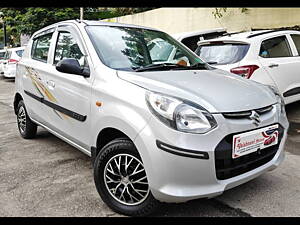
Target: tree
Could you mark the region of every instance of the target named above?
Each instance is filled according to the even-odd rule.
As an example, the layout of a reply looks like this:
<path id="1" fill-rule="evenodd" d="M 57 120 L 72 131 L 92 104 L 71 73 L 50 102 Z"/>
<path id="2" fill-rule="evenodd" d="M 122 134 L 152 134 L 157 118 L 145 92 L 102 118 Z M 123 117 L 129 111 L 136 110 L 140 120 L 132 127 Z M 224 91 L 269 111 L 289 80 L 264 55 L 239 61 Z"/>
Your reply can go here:
<path id="1" fill-rule="evenodd" d="M 65 20 L 75 19 L 79 19 L 80 15 L 79 7 L 71 8 L 49 8 L 32 7 L 28 8 L 0 8 L 0 12 L 3 12 L 7 27 L 8 31 L 8 42 L 14 46 L 18 45 L 20 41 L 19 39 L 21 34 L 25 34 L 32 35 L 36 31 L 44 27 L 57 22 Z M 154 8 L 93 8 L 89 7 L 84 9 L 84 19 L 91 20 L 97 20 L 130 14 L 145 11 Z"/>
<path id="2" fill-rule="evenodd" d="M 48 25 L 64 20 L 74 19 L 79 18 L 79 8 L 43 8 L 35 7 L 37 8 L 30 7 L 32 8 L 0 8 L 0 9 L 4 14 L 4 18 L 8 26 L 11 26 L 17 32 L 31 35 L 37 30 Z M 92 12 L 93 13 L 86 13 L 86 19 L 98 19 L 99 17 L 97 14 Z"/>

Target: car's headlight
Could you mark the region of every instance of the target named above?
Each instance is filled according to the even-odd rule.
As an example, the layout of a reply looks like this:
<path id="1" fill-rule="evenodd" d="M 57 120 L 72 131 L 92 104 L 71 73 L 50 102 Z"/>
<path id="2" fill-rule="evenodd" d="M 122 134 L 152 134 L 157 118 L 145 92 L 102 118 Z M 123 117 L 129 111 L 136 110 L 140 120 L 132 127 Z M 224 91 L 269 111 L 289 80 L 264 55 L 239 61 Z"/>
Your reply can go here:
<path id="1" fill-rule="evenodd" d="M 217 123 L 213 116 L 206 110 L 200 106 L 190 102 L 184 100 L 169 96 L 161 94 L 148 91 L 146 94 L 146 102 L 149 107 L 150 111 L 154 114 L 164 123 L 170 127 L 179 131 L 191 133 L 203 134 L 209 131 L 217 126 Z"/>
<path id="2" fill-rule="evenodd" d="M 281 113 L 285 113 L 285 105 L 284 100 L 279 91 L 277 88 L 271 85 L 267 85 L 272 91 L 275 94 L 277 101 L 280 105 Z"/>

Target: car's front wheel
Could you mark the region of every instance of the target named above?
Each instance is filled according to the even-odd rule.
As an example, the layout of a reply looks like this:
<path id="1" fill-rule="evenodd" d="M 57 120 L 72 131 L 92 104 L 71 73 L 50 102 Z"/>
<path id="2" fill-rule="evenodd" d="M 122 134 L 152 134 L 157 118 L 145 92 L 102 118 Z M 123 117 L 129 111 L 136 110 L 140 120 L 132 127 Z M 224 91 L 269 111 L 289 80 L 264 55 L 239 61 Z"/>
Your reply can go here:
<path id="1" fill-rule="evenodd" d="M 29 117 L 26 110 L 25 105 L 23 100 L 20 100 L 17 107 L 17 120 L 18 128 L 20 133 L 23 138 L 28 139 L 35 137 L 37 130 L 37 126 Z"/>
<path id="2" fill-rule="evenodd" d="M 145 216 L 154 212 L 159 205 L 159 202 L 155 199 L 151 193 L 148 182 L 145 169 L 141 159 L 133 143 L 127 139 L 116 139 L 104 146 L 96 158 L 94 165 L 94 178 L 97 189 L 102 199 L 110 208 L 119 213 L 131 216 Z"/>

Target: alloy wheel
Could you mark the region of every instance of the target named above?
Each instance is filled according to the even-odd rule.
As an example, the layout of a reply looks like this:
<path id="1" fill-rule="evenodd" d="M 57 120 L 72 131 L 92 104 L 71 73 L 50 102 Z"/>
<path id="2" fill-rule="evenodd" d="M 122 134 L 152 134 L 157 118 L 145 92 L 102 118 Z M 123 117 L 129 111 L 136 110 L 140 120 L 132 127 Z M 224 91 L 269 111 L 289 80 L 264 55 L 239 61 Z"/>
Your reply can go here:
<path id="1" fill-rule="evenodd" d="M 19 109 L 17 119 L 19 127 L 22 133 L 24 133 L 26 128 L 26 114 L 25 110 L 23 106 L 22 105 Z"/>
<path id="2" fill-rule="evenodd" d="M 109 160 L 106 164 L 104 171 L 104 177 L 105 185 L 108 191 L 113 198 L 119 202 L 126 205 L 137 205 L 141 203 L 146 199 L 149 194 L 150 190 L 147 179 L 145 170 L 143 165 L 141 161 L 137 158 L 132 155 L 126 154 L 117 154 Z"/>

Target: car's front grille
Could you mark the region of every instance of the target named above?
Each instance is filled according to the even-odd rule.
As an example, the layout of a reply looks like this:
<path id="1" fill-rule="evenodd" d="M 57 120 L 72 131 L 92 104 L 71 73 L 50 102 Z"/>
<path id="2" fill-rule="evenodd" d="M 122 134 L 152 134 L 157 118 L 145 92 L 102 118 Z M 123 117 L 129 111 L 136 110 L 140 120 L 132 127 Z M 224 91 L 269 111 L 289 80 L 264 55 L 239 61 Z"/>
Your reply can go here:
<path id="1" fill-rule="evenodd" d="M 232 119 L 236 119 L 249 118 L 250 115 L 251 117 L 252 111 L 252 110 L 246 110 L 248 111 L 234 112 L 222 113 L 222 114 L 225 118 Z M 253 111 L 257 112 L 260 115 L 262 115 L 269 112 L 273 109 L 273 105 L 270 105 L 265 107 L 253 110 Z"/>
<path id="2" fill-rule="evenodd" d="M 216 175 L 217 179 L 222 180 L 228 179 L 241 174 L 245 173 L 265 164 L 273 159 L 279 147 L 284 131 L 284 129 L 280 124 L 278 129 L 279 133 L 279 137 L 278 144 L 261 150 L 259 151 L 248 154 L 235 159 L 232 158 L 232 142 L 234 134 L 227 135 L 217 146 L 215 150 L 215 163 Z"/>

